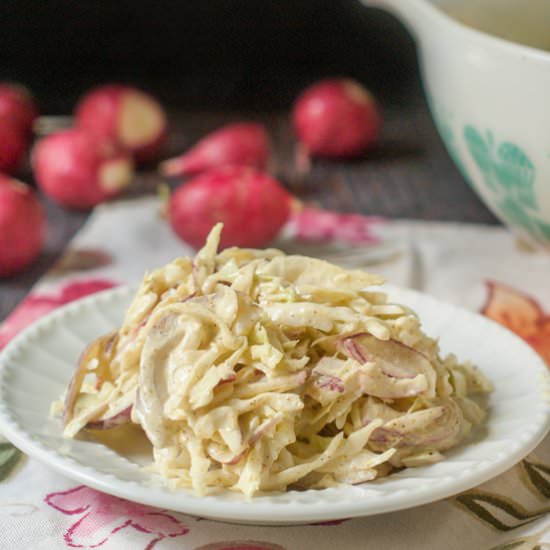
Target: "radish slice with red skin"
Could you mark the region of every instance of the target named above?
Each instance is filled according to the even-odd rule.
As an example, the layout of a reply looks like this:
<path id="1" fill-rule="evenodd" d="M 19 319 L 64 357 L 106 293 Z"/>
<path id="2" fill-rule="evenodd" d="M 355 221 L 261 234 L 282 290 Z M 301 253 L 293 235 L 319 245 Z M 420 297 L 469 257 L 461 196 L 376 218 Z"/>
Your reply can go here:
<path id="1" fill-rule="evenodd" d="M 273 432 L 277 425 L 283 418 L 282 413 L 278 412 L 274 416 L 270 418 L 265 420 L 249 437 L 247 443 L 249 447 L 254 445 L 259 439 L 265 435 Z"/>
<path id="2" fill-rule="evenodd" d="M 102 381 L 108 378 L 109 368 L 109 364 L 114 355 L 118 338 L 118 332 L 110 332 L 94 341 L 86 347 L 81 355 L 68 387 L 65 398 L 63 417 L 63 423 L 65 427 L 73 417 L 75 403 L 81 390 L 82 385 L 86 376 L 92 372 L 96 374 L 98 379 Z M 97 360 L 95 369 L 90 370 L 90 361 Z"/>
<path id="3" fill-rule="evenodd" d="M 361 389 L 364 394 L 384 399 L 397 399 L 417 396 L 423 394 L 427 394 L 428 389 L 428 383 L 424 374 L 419 374 L 413 378 L 400 379 L 385 375 L 379 367 L 373 365 L 361 374 L 359 381 Z"/>
<path id="4" fill-rule="evenodd" d="M 219 381 L 216 387 L 218 387 L 225 384 L 233 382 L 236 380 L 236 374 L 232 374 L 227 377 Z"/>
<path id="5" fill-rule="evenodd" d="M 381 340 L 367 333 L 362 333 L 341 340 L 338 347 L 342 353 L 362 364 L 373 362 L 387 378 L 394 380 L 393 385 L 397 386 L 399 381 L 414 380 L 420 376 L 426 379 L 425 389 L 429 397 L 435 397 L 436 372 L 429 360 L 423 353 L 400 342 L 392 339 L 388 340 Z"/>
<path id="6" fill-rule="evenodd" d="M 463 416 L 459 407 L 452 399 L 440 400 L 436 406 L 406 414 L 390 421 L 374 431 L 368 444 L 377 450 L 384 450 L 391 447 L 406 449 L 413 452 L 417 452 L 415 448 L 428 448 L 439 451 L 445 450 L 453 446 L 462 438 L 464 425 Z"/>
<path id="7" fill-rule="evenodd" d="M 269 137 L 263 125 L 255 123 L 238 123 L 225 126 L 205 136 L 186 152 L 180 156 L 162 162 L 159 167 L 161 174 L 167 177 L 182 176 L 196 174 L 212 169 L 230 165 L 237 166 L 248 166 L 260 169 L 266 169 L 269 158 L 270 142 Z"/>
<path id="8" fill-rule="evenodd" d="M 362 364 L 369 362 L 377 362 L 381 368 L 385 375 L 395 378 L 413 378 L 419 373 L 406 367 L 410 364 L 410 357 L 409 352 L 420 353 L 396 341 L 382 341 L 370 335 L 365 334 L 345 339 L 342 343 L 342 346 L 349 356 L 353 358 Z M 401 359 L 407 361 L 400 364 L 396 364 L 399 359 L 398 354 L 402 356 Z M 402 357 L 407 354 L 409 357 Z M 380 342 L 384 342 L 384 344 L 379 344 Z"/>
<path id="9" fill-rule="evenodd" d="M 250 450 L 260 439 L 274 430 L 283 417 L 282 413 L 276 413 L 273 417 L 267 419 L 251 433 L 246 442 L 244 449 L 229 460 L 222 461 L 223 464 L 232 465 L 236 464 L 248 454 Z"/>
<path id="10" fill-rule="evenodd" d="M 319 388 L 334 392 L 342 393 L 346 390 L 343 382 L 340 378 L 330 375 L 322 375 L 315 381 L 315 385 Z"/>
<path id="11" fill-rule="evenodd" d="M 131 419 L 132 404 L 127 406 L 127 407 L 111 416 L 90 422 L 86 424 L 85 428 L 89 429 L 100 430 L 104 430 L 111 429 L 118 426 L 129 423 Z"/>

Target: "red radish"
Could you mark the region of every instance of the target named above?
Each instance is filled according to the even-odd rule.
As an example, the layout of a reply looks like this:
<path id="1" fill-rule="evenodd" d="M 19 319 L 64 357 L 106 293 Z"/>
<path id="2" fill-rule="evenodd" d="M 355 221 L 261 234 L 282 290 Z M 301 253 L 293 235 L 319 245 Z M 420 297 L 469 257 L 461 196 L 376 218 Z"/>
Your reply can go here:
<path id="1" fill-rule="evenodd" d="M 160 166 L 161 173 L 165 176 L 180 176 L 199 173 L 211 169 L 229 165 L 254 167 L 263 170 L 267 165 L 269 154 L 269 137 L 263 125 L 255 123 L 237 123 L 225 126 L 207 135 L 188 151 L 181 156 L 164 161 Z"/>
<path id="2" fill-rule="evenodd" d="M 293 125 L 298 138 L 310 155 L 334 158 L 358 157 L 377 140 L 381 125 L 381 117 L 374 99 L 368 91 L 355 81 L 348 79 L 331 79 L 318 82 L 305 90 L 295 102 L 292 114 Z"/>
<path id="3" fill-rule="evenodd" d="M 26 88 L 17 84 L 4 83 L 0 83 L 0 118 L 7 118 L 20 128 L 25 135 L 31 135 L 33 123 L 38 114 L 38 109 L 32 96 Z"/>
<path id="4" fill-rule="evenodd" d="M 178 236 L 196 248 L 202 246 L 211 228 L 218 222 L 224 223 L 220 246 L 224 248 L 232 246 L 249 247 L 262 247 L 271 241 L 278 233 L 290 214 L 291 196 L 277 181 L 268 175 L 250 167 L 227 167 L 209 171 L 196 177 L 188 183 L 181 186 L 172 195 L 169 206 L 169 218 L 173 229 Z"/>
<path id="5" fill-rule="evenodd" d="M 129 184 L 133 175 L 133 166 L 129 154 L 121 151 L 114 145 L 104 142 L 81 129 L 71 129 L 51 134 L 38 142 L 33 153 L 33 164 L 37 181 L 42 190 L 55 201 L 67 207 L 79 209 L 88 209 L 103 201 L 113 197 Z"/>
<path id="6" fill-rule="evenodd" d="M 42 206 L 31 188 L 19 181 L 0 174 L 0 277 L 13 275 L 23 270 L 39 255 L 45 238 L 46 224 L 45 216 Z"/>
<path id="7" fill-rule="evenodd" d="M 0 120 L 0 172 L 11 174 L 20 166 L 25 154 L 27 146 L 27 137 L 24 131 L 14 122 L 10 119 L 1 117 Z"/>
<path id="8" fill-rule="evenodd" d="M 76 126 L 85 129 L 104 140 L 115 142 L 131 152 L 137 161 L 142 162 L 155 159 L 160 153 L 167 137 L 167 121 L 165 112 L 159 102 L 148 94 L 138 89 L 128 86 L 116 84 L 112 84 L 99 87 L 91 91 L 80 100 L 76 110 Z"/>

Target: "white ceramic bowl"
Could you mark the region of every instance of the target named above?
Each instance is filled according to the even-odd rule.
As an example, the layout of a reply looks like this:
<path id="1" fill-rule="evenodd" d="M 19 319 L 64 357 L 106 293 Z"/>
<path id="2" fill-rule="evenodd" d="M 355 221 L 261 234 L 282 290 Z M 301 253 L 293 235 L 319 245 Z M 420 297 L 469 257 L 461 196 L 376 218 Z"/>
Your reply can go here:
<path id="1" fill-rule="evenodd" d="M 550 251 L 550 52 L 516 44 L 473 29 L 448 16 L 445 11 L 458 11 L 465 3 L 461 0 L 362 0 L 366 5 L 384 8 L 396 14 L 410 29 L 417 42 L 423 83 L 433 117 L 447 149 L 465 178 L 492 211 L 516 233 L 532 244 Z M 501 9 L 518 0 L 500 0 L 491 4 Z M 478 6 L 489 4 L 488 0 L 480 0 Z M 550 3 L 545 16 L 550 16 Z"/>

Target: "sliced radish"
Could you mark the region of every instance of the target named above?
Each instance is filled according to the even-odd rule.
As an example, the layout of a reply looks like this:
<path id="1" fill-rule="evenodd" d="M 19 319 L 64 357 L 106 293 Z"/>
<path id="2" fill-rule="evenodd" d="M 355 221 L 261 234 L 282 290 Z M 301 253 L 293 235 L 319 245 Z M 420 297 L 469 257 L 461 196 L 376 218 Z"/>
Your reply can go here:
<path id="1" fill-rule="evenodd" d="M 159 102 L 149 94 L 133 87 L 117 84 L 112 84 L 99 87 L 91 91 L 82 98 L 76 109 L 76 125 L 92 133 L 103 140 L 112 141 L 129 150 L 139 163 L 156 159 L 160 153 L 165 143 L 167 135 L 167 120 L 165 112 Z"/>
<path id="2" fill-rule="evenodd" d="M 386 376 L 396 378 L 413 378 L 418 375 L 433 371 L 433 367 L 428 359 L 423 353 L 396 340 L 381 340 L 370 334 L 362 333 L 343 339 L 340 343 L 339 347 L 345 354 L 363 364 L 367 362 L 376 362 Z"/>
<path id="3" fill-rule="evenodd" d="M 315 380 L 315 384 L 318 388 L 333 392 L 344 393 L 345 389 L 344 383 L 341 378 L 335 376 L 329 375 L 321 375 Z"/>
<path id="4" fill-rule="evenodd" d="M 100 383 L 107 378 L 110 371 L 109 363 L 112 359 L 116 349 L 116 345 L 118 336 L 118 332 L 111 332 L 97 339 L 87 346 L 81 355 L 66 392 L 63 419 L 65 427 L 73 417 L 75 402 L 80 393 L 82 385 L 86 376 L 91 373 L 96 374 L 97 378 Z"/>
<path id="5" fill-rule="evenodd" d="M 420 352 L 395 340 L 381 340 L 367 333 L 362 333 L 341 340 L 338 347 L 342 353 L 362 364 L 371 363 L 377 368 L 364 376 L 365 393 L 382 398 L 390 398 L 409 397 L 424 392 L 431 397 L 435 396 L 436 372 L 427 357 Z"/>
<path id="6" fill-rule="evenodd" d="M 407 454 L 418 453 L 418 449 L 427 448 L 440 451 L 450 448 L 460 440 L 463 434 L 464 420 L 462 413 L 458 405 L 452 399 L 438 400 L 434 407 L 402 415 L 388 422 L 374 431 L 368 444 L 377 450 L 382 450 L 392 447 L 407 449 Z"/>
<path id="7" fill-rule="evenodd" d="M 429 387 L 426 378 L 422 373 L 413 378 L 399 379 L 385 375 L 379 367 L 373 366 L 362 373 L 359 381 L 362 392 L 366 395 L 377 397 L 381 399 L 396 399 L 412 397 L 422 394 L 428 394 Z"/>
<path id="8" fill-rule="evenodd" d="M 283 418 L 283 414 L 278 411 L 275 415 L 263 421 L 249 436 L 246 444 L 250 447 L 254 445 L 263 437 L 267 435 L 270 436 L 272 435 L 276 428 Z"/>
<path id="9" fill-rule="evenodd" d="M 132 405 L 127 405 L 124 409 L 109 416 L 98 420 L 92 421 L 87 423 L 85 427 L 88 429 L 100 430 L 104 430 L 111 429 L 118 426 L 129 423 L 131 419 Z"/>
<path id="10" fill-rule="evenodd" d="M 23 183 L 19 181 L 0 174 L 0 277 L 14 275 L 27 267 L 39 255 L 45 238 L 46 228 L 46 222 L 43 209 L 32 189 Z"/>
<path id="11" fill-rule="evenodd" d="M 211 133 L 204 137 L 188 151 L 181 156 L 164 161 L 160 166 L 160 170 L 163 175 L 168 177 L 195 174 L 211 169 L 230 165 L 254 167 L 260 169 L 265 169 L 268 163 L 270 146 L 269 137 L 263 125 L 255 123 L 238 123 L 225 126 Z"/>
<path id="12" fill-rule="evenodd" d="M 133 175 L 133 166 L 130 156 L 115 146 L 101 141 L 88 132 L 78 129 L 71 129 L 52 134 L 39 141 L 34 150 L 33 161 L 36 179 L 43 191 L 55 201 L 65 206 L 80 209 L 89 209 L 97 204 L 115 196 L 130 183 Z"/>

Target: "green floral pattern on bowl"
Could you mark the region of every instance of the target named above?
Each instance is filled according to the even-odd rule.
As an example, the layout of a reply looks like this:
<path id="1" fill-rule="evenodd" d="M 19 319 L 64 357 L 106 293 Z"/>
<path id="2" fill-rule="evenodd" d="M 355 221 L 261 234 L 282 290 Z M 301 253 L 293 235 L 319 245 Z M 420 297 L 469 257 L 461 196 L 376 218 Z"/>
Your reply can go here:
<path id="1" fill-rule="evenodd" d="M 500 190 L 519 201 L 523 206 L 538 210 L 537 203 L 533 187 L 535 179 L 535 168 L 533 164 L 520 147 L 508 142 L 504 142 L 499 145 L 497 151 L 493 152 L 495 147 L 492 133 L 488 131 L 485 138 L 472 126 L 465 126 L 464 131 L 464 137 L 469 150 L 482 173 L 486 184 L 493 191 Z"/>
<path id="2" fill-rule="evenodd" d="M 518 226 L 522 228 L 538 241 L 550 240 L 550 225 L 540 220 L 537 215 L 540 210 L 535 191 L 536 169 L 529 157 L 518 145 L 506 141 L 496 144 L 492 132 L 488 131 L 483 135 L 474 127 L 470 125 L 465 125 L 463 135 L 467 148 L 481 173 L 482 179 L 489 191 L 493 196 L 496 207 L 503 219 L 512 225 Z"/>
<path id="3" fill-rule="evenodd" d="M 535 188 L 537 174 L 536 167 L 528 155 L 520 146 L 508 141 L 497 143 L 491 131 L 480 132 L 474 125 L 466 124 L 461 135 L 455 135 L 453 128 L 461 125 L 456 124 L 453 113 L 434 100 L 427 88 L 425 92 L 434 122 L 450 156 L 468 184 L 476 190 L 501 219 L 509 225 L 520 229 L 525 234 L 547 247 L 550 242 L 550 224 L 541 220 L 540 207 Z M 476 172 L 466 161 L 459 141 L 462 136 L 467 151 L 480 172 Z M 479 187 L 486 186 L 487 193 Z"/>
<path id="4" fill-rule="evenodd" d="M 471 124 L 464 125 L 462 136 L 467 149 L 479 171 L 478 175 L 468 169 L 462 157 L 449 115 L 435 105 L 427 94 L 432 115 L 440 135 L 455 164 L 471 187 L 476 188 L 475 181 L 481 181 L 491 195 L 490 204 L 499 216 L 509 225 L 520 228 L 538 242 L 548 244 L 550 240 L 550 225 L 540 219 L 540 207 L 535 191 L 536 167 L 523 149 L 514 143 L 503 141 L 497 144 L 491 131 L 487 131 L 483 134 Z"/>

